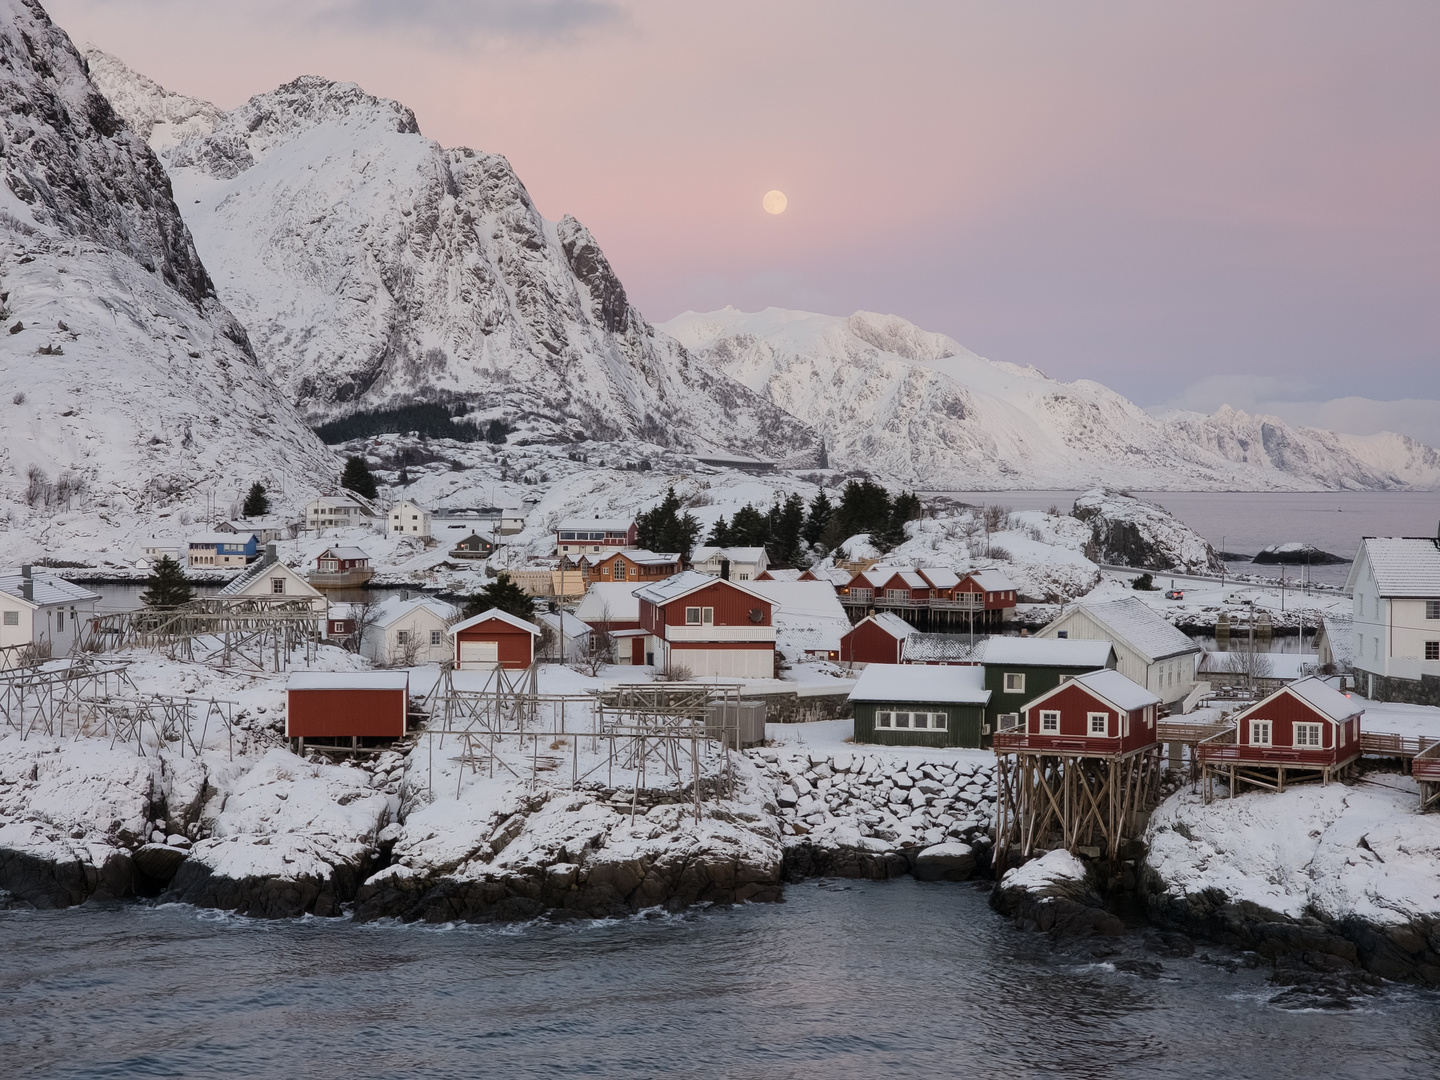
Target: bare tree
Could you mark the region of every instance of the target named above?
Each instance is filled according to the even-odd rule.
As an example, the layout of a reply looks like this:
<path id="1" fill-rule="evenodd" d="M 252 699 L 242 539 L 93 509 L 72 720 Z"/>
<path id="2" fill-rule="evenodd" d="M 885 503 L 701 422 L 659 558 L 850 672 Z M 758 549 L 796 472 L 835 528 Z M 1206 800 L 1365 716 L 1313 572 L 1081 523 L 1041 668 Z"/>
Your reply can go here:
<path id="1" fill-rule="evenodd" d="M 579 651 L 578 665 L 581 670 L 593 677 L 599 677 L 604 664 L 614 663 L 615 649 L 615 639 L 610 629 L 612 620 L 609 607 L 605 604 L 601 610 L 599 618 L 593 622 L 591 631 L 584 640 Z"/>
<path id="2" fill-rule="evenodd" d="M 388 665 L 397 668 L 407 668 L 416 666 L 421 646 L 420 633 L 412 627 L 397 631 L 396 644 L 389 650 Z"/>
<path id="3" fill-rule="evenodd" d="M 1247 686 L 1253 686 L 1256 681 L 1270 678 L 1273 673 L 1273 665 L 1268 653 L 1260 651 L 1248 642 L 1244 642 L 1234 651 L 1227 654 L 1224 668 L 1226 672 L 1234 675 Z"/>
<path id="4" fill-rule="evenodd" d="M 693 671 L 682 664 L 676 663 L 672 653 L 669 661 L 661 672 L 657 674 L 657 681 L 678 682 L 689 682 L 693 677 Z"/>
<path id="5" fill-rule="evenodd" d="M 365 637 L 378 621 L 380 605 L 372 600 L 351 604 L 351 620 L 354 628 L 345 643 L 346 650 L 356 653 L 361 651 Z"/>

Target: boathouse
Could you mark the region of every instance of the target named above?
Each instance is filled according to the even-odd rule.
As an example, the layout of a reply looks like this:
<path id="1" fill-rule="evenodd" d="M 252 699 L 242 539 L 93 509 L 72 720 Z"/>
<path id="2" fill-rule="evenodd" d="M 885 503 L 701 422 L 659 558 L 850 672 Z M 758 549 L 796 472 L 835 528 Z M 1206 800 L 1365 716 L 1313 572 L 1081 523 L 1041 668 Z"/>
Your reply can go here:
<path id="1" fill-rule="evenodd" d="M 840 662 L 851 664 L 901 664 L 905 640 L 916 632 L 915 628 L 899 616 L 889 612 L 880 612 L 866 617 L 840 638 Z"/>
<path id="2" fill-rule="evenodd" d="M 449 632 L 454 644 L 454 664 L 457 669 L 468 670 L 502 668 L 512 670 L 522 670 L 531 667 L 535 658 L 535 644 L 542 631 L 534 624 L 494 607 L 449 628 Z"/>
<path id="3" fill-rule="evenodd" d="M 307 745 L 352 750 L 371 747 L 403 737 L 406 733 L 408 706 L 408 673 L 404 671 L 326 672 L 292 672 L 287 685 L 286 735 L 296 752 L 303 754 Z"/>
<path id="4" fill-rule="evenodd" d="M 857 743 L 980 748 L 985 735 L 984 712 L 990 693 L 984 686 L 984 671 L 977 667 L 920 667 L 896 664 L 872 663 L 864 669 L 849 697 L 854 715 L 854 738 Z"/>

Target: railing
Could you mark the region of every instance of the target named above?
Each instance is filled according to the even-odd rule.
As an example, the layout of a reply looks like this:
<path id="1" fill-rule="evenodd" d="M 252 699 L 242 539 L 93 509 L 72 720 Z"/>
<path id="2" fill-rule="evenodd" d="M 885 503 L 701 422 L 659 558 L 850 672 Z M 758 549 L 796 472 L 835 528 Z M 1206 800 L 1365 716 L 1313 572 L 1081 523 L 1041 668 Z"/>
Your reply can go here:
<path id="1" fill-rule="evenodd" d="M 1398 734 L 1379 732 L 1361 731 L 1361 743 L 1363 752 L 1370 755 L 1407 758 L 1413 758 L 1420 754 L 1433 740 L 1415 736 L 1403 736 Z"/>
<path id="2" fill-rule="evenodd" d="M 1343 749 L 1337 754 L 1336 749 L 1312 749 L 1241 744 L 1237 741 L 1235 728 L 1228 727 L 1219 733 L 1196 744 L 1196 757 L 1203 764 L 1249 764 L 1271 766 L 1329 766 L 1354 755 L 1354 750 Z"/>
<path id="3" fill-rule="evenodd" d="M 1233 729 L 1229 724 L 1199 724 L 1161 721 L 1157 725 L 1157 739 L 1163 743 L 1196 743 Z"/>
<path id="4" fill-rule="evenodd" d="M 1411 774 L 1416 780 L 1431 783 L 1440 783 L 1440 741 L 1434 741 L 1414 756 L 1411 765 Z"/>
<path id="5" fill-rule="evenodd" d="M 1022 730 L 999 731 L 992 737 L 992 747 L 996 752 L 1017 751 L 1036 751 L 1106 755 L 1121 751 L 1123 740 L 1116 738 L 1097 738 L 1048 734 L 1032 734 Z"/>

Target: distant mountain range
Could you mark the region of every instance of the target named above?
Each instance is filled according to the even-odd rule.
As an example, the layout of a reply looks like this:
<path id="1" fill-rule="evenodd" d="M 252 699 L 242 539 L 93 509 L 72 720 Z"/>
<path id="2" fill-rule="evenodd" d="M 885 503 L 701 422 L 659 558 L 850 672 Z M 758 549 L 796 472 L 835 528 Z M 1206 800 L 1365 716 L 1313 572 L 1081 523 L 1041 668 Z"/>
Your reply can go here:
<path id="1" fill-rule="evenodd" d="M 986 360 L 944 335 L 924 331 L 900 317 L 863 312 L 846 317 L 773 309 L 751 314 L 730 308 L 705 314 L 687 313 L 661 325 L 690 351 L 792 414 L 803 417 L 824 436 L 833 467 L 866 469 L 913 486 L 950 489 L 1134 487 L 1148 489 L 1365 489 L 1440 486 L 1440 453 L 1404 435 L 1356 436 L 1288 425 L 1279 419 L 1223 408 L 1212 415 L 1158 420 L 1121 395 L 1094 381 L 1058 382 L 1034 368 Z"/>

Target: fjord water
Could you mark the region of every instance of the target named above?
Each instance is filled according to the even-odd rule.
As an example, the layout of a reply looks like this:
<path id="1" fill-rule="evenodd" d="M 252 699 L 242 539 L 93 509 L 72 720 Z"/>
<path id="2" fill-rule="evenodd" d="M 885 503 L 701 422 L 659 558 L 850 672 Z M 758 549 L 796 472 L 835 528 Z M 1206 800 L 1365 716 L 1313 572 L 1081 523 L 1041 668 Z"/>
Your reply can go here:
<path id="1" fill-rule="evenodd" d="M 1275 992 L 1262 969 L 1230 972 L 1197 959 L 1165 959 L 1158 979 L 1126 975 L 1086 946 L 1056 951 L 1041 934 L 1020 932 L 988 909 L 984 888 L 900 880 L 885 883 L 813 882 L 788 888 L 786 902 L 599 923 L 497 927 L 357 926 L 345 920 L 253 921 L 178 906 L 121 905 L 56 912 L 0 912 L 0 1073 L 8 1077 L 667 1077 L 822 1078 L 923 1077 L 1244 1078 L 1434 1078 L 1440 1060 L 1440 994 L 1396 986 L 1348 1011 L 1288 1011 L 1266 1003 Z M 1139 955 L 1143 931 L 1120 941 L 1121 954 Z"/>

